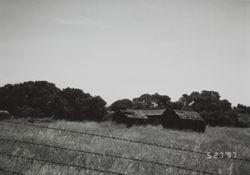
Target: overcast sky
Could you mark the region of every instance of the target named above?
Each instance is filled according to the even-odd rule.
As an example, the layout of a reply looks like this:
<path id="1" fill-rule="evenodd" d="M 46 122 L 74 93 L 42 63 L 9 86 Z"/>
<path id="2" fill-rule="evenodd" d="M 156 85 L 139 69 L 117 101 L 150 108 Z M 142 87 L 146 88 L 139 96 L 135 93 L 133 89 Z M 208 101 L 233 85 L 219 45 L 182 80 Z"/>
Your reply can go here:
<path id="1" fill-rule="evenodd" d="M 101 95 L 109 104 L 118 99 L 137 97 L 144 93 L 157 93 L 169 95 L 174 102 L 185 93 L 189 93 L 193 91 L 212 90 L 218 91 L 222 97 L 227 99 L 235 105 L 239 102 L 250 106 L 250 3 L 246 0 L 138 0 L 23 0 L 0 0 L 0 86 L 9 83 L 17 83 L 30 80 L 47 80 L 54 83 L 61 88 L 72 87 L 81 89 L 94 95 Z"/>

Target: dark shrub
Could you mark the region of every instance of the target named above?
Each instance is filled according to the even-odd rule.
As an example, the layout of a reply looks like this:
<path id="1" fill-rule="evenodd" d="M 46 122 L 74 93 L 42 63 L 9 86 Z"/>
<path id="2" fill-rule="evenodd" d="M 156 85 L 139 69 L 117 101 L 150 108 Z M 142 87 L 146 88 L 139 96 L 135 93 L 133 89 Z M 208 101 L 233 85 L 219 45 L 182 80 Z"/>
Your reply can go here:
<path id="1" fill-rule="evenodd" d="M 180 100 L 183 104 L 183 109 L 188 108 L 200 113 L 200 114 L 209 125 L 214 126 L 237 126 L 238 124 L 238 116 L 236 112 L 232 109 L 231 104 L 228 100 L 221 100 L 220 97 L 219 93 L 214 91 L 202 91 L 201 93 L 197 92 L 193 92 L 189 95 L 185 94 L 180 98 Z"/>
<path id="2" fill-rule="evenodd" d="M 133 108 L 138 109 L 154 109 L 167 108 L 171 107 L 170 97 L 166 95 L 161 95 L 157 93 L 153 94 L 144 94 L 137 98 L 135 98 L 132 100 L 134 104 L 133 107 Z"/>
<path id="3" fill-rule="evenodd" d="M 132 108 L 134 104 L 133 103 L 131 100 L 127 99 L 120 99 L 122 100 L 118 100 L 112 103 L 110 107 L 111 110 L 116 111 L 121 110 L 125 110 L 129 108 Z"/>
<path id="4" fill-rule="evenodd" d="M 32 117 L 39 117 L 50 116 L 55 113 L 54 112 L 56 103 L 56 97 L 60 89 L 56 88 L 57 87 L 53 84 L 45 81 L 38 81 L 34 82 L 27 82 L 19 84 L 11 85 L 7 85 L 3 87 L 0 88 L 0 109 L 8 110 L 12 114 L 16 116 L 24 116 L 28 115 Z"/>
<path id="5" fill-rule="evenodd" d="M 102 98 L 98 96 L 94 97 L 87 93 L 85 93 L 81 90 L 79 89 L 67 88 L 62 91 L 61 91 L 60 95 L 62 96 L 62 110 L 60 111 L 61 117 L 70 119 L 71 120 L 94 120 L 99 121 L 103 119 L 101 118 L 105 115 L 106 111 L 105 107 L 106 103 Z"/>
<path id="6" fill-rule="evenodd" d="M 86 119 L 93 120 L 100 120 L 105 113 L 105 108 L 106 102 L 100 97 L 92 97 L 90 94 L 86 93 L 79 89 L 75 89 L 67 88 L 62 91 L 53 84 L 46 81 L 41 81 L 31 82 L 32 81 L 13 85 L 5 85 L 4 87 L 0 87 L 0 110 L 8 110 L 9 112 L 17 117 L 52 117 L 61 118 L 73 120 L 82 120 Z"/>

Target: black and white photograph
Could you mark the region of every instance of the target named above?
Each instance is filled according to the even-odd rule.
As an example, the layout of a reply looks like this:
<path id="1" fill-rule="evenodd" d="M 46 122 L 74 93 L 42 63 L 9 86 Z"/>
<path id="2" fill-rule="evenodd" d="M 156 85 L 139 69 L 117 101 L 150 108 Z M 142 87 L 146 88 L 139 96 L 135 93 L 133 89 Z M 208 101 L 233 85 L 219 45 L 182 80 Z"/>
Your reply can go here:
<path id="1" fill-rule="evenodd" d="M 250 175 L 250 4 L 250 0 L 0 0 L 0 175 Z"/>

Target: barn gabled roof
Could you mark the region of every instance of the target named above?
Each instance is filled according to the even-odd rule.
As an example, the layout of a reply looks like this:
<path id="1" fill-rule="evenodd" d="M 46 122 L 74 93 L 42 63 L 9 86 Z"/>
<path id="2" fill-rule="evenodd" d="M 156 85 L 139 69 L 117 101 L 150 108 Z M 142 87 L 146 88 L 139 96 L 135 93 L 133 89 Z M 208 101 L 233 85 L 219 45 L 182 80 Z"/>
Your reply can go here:
<path id="1" fill-rule="evenodd" d="M 163 109 L 145 110 L 132 109 L 128 109 L 126 110 L 122 110 L 120 111 L 124 114 L 129 118 L 146 119 L 151 116 L 160 116 L 164 114 L 164 112 L 168 109 Z M 196 112 L 192 111 L 176 110 L 173 111 L 179 116 L 180 120 L 181 119 L 198 120 L 203 121 L 202 117 Z"/>
<path id="2" fill-rule="evenodd" d="M 160 116 L 164 114 L 163 113 L 167 110 L 165 109 L 155 109 L 153 110 L 140 110 L 144 115 L 149 116 L 158 116 L 156 115 Z"/>
<path id="3" fill-rule="evenodd" d="M 203 121 L 202 117 L 196 112 L 192 111 L 177 110 L 174 110 L 174 112 L 178 115 L 180 119 L 185 119 L 194 120 L 198 120 Z"/>
<path id="4" fill-rule="evenodd" d="M 144 119 L 148 119 L 148 117 L 143 114 L 140 110 L 122 110 L 121 112 L 129 118 L 133 118 Z"/>
<path id="5" fill-rule="evenodd" d="M 147 115 L 148 116 L 160 116 L 167 110 L 165 109 L 159 109 L 149 110 L 133 109 L 126 109 L 128 110 L 124 110 L 120 111 L 122 112 L 129 118 L 135 118 L 148 119 Z"/>

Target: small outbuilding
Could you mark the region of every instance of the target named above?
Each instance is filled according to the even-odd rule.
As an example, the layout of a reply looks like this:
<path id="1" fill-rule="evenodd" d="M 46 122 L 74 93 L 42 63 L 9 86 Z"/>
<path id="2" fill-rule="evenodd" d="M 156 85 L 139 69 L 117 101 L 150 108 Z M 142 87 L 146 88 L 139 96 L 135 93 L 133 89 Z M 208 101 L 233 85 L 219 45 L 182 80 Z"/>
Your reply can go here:
<path id="1" fill-rule="evenodd" d="M 205 132 L 206 124 L 202 117 L 196 112 L 192 111 L 174 110 L 167 110 L 166 112 L 166 116 L 168 116 L 164 118 L 163 123 L 162 122 L 163 127 L 170 128 L 185 129 L 189 129 L 194 130 L 200 132 Z"/>
<path id="2" fill-rule="evenodd" d="M 113 120 L 114 121 L 118 123 L 123 123 L 128 125 L 126 126 L 139 125 L 144 125 L 148 123 L 148 117 L 143 114 L 141 110 L 137 110 L 130 109 L 126 110 L 120 110 L 115 113 Z"/>
<path id="3" fill-rule="evenodd" d="M 151 110 L 136 110 L 141 112 L 139 113 L 141 113 L 145 116 L 147 117 L 147 124 L 154 125 L 161 125 L 162 123 L 162 121 L 165 116 L 166 109 L 153 109 Z"/>

